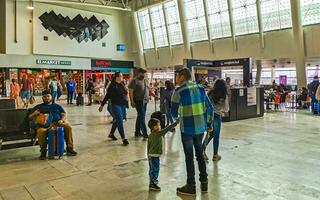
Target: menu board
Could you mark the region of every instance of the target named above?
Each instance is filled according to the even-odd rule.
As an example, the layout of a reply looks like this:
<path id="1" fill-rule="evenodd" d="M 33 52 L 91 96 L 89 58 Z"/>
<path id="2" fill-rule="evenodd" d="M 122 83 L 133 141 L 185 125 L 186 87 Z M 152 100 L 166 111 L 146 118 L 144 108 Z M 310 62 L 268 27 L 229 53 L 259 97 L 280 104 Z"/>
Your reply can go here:
<path id="1" fill-rule="evenodd" d="M 247 88 L 247 105 L 249 106 L 253 106 L 257 104 L 256 91 L 257 90 L 256 87 L 251 87 L 253 88 Z"/>

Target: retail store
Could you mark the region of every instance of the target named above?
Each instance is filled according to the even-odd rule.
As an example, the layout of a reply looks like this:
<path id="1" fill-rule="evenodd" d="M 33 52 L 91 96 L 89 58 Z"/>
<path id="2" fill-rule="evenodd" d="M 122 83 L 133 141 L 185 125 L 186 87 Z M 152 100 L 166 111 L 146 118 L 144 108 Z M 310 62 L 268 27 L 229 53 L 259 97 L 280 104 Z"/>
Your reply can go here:
<path id="1" fill-rule="evenodd" d="M 4 55 L 0 55 L 0 92 L 2 96 L 7 96 L 9 93 L 11 80 L 15 78 L 19 82 L 25 74 L 33 84 L 34 91 L 33 91 L 35 95 L 39 95 L 44 89 L 48 88 L 48 84 L 50 80 L 53 76 L 57 77 L 60 81 L 65 90 L 65 82 L 71 78 L 77 82 L 77 92 L 83 92 L 84 88 L 84 70 L 90 69 L 90 59 L 74 58 L 60 57 L 38 56 Z"/>

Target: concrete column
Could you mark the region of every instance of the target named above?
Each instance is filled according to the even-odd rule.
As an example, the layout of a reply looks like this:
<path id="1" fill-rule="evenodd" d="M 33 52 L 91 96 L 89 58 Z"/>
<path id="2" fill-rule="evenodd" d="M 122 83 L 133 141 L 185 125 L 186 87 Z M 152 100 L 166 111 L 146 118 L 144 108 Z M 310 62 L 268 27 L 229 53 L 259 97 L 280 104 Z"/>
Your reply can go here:
<path id="1" fill-rule="evenodd" d="M 140 30 L 139 20 L 138 19 L 137 12 L 134 12 L 132 17 L 133 21 L 134 28 L 136 35 L 136 41 L 138 49 L 138 53 L 139 63 L 141 67 L 145 68 L 146 66 L 144 55 L 142 40 Z"/>
<path id="2" fill-rule="evenodd" d="M 262 67 L 261 60 L 256 60 L 257 71 L 256 75 L 256 79 L 255 83 L 256 85 L 260 85 L 262 71 Z"/>
<path id="3" fill-rule="evenodd" d="M 275 67 L 272 67 L 271 70 L 271 82 L 270 85 L 273 81 L 274 79 L 275 81 Z"/>
<path id="4" fill-rule="evenodd" d="M 168 44 L 170 52 L 171 59 L 173 57 L 173 53 L 170 39 L 170 33 L 168 27 L 168 15 L 166 10 L 164 4 L 162 4 L 162 8 L 163 12 L 165 25 L 167 36 Z"/>
<path id="5" fill-rule="evenodd" d="M 0 53 L 5 54 L 6 52 L 6 0 L 0 0 Z"/>
<path id="6" fill-rule="evenodd" d="M 305 53 L 304 46 L 303 29 L 301 19 L 301 15 L 300 0 L 290 0 L 291 4 L 292 25 L 293 37 L 293 46 L 295 50 L 295 55 L 294 57 L 296 65 L 297 82 L 298 88 L 306 87 L 307 83 L 306 73 L 305 62 Z"/>
<path id="7" fill-rule="evenodd" d="M 262 49 L 266 48 L 265 47 L 264 33 L 264 29 L 262 20 L 261 9 L 261 3 L 260 1 L 262 0 L 256 0 L 256 6 L 257 10 L 258 22 L 260 37 L 260 44 Z"/>
<path id="8" fill-rule="evenodd" d="M 208 9 L 207 0 L 203 0 L 204 10 L 206 24 L 207 34 L 208 39 L 209 43 L 209 47 L 212 53 L 214 52 L 213 44 L 212 40 L 211 31 L 210 31 L 211 29 L 209 19 L 208 13 Z"/>
<path id="9" fill-rule="evenodd" d="M 148 9 L 148 13 L 149 13 L 148 15 L 151 27 L 153 41 L 155 52 L 157 60 L 159 60 L 159 56 L 158 52 L 157 45 L 154 32 L 154 28 L 151 17 L 151 9 Z"/>
<path id="10" fill-rule="evenodd" d="M 235 32 L 234 24 L 234 20 L 232 10 L 232 4 L 231 0 L 227 0 L 228 5 L 228 9 L 230 24 L 231 33 L 232 37 L 233 46 L 235 51 L 237 51 L 237 46 Z"/>
<path id="11" fill-rule="evenodd" d="M 184 46 L 185 52 L 185 56 L 188 57 L 189 57 L 191 53 L 190 52 L 190 42 L 189 37 L 187 24 L 186 19 L 186 10 L 184 2 L 184 0 L 177 0 L 178 5 L 178 9 L 179 13 L 180 21 L 182 32 Z"/>

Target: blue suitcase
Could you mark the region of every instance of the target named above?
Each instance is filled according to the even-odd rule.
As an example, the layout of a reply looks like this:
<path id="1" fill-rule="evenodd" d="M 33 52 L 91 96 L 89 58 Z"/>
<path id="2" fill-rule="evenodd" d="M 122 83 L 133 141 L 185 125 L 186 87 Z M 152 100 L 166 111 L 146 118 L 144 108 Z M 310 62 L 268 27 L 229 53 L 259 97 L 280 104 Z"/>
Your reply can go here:
<path id="1" fill-rule="evenodd" d="M 319 102 L 315 102 L 314 105 L 314 114 L 320 114 L 319 111 L 320 113 L 320 103 Z"/>
<path id="2" fill-rule="evenodd" d="M 57 130 L 50 129 L 48 133 L 48 153 L 49 159 L 53 159 L 55 155 L 55 153 L 56 151 L 59 158 L 59 159 L 63 156 L 64 152 L 64 128 L 62 127 L 57 127 Z M 55 136 L 55 131 L 56 133 L 56 139 Z"/>
<path id="3" fill-rule="evenodd" d="M 50 130 L 49 128 L 48 135 L 48 153 L 49 159 L 53 159 L 55 154 L 55 131 L 51 128 Z"/>
<path id="4" fill-rule="evenodd" d="M 62 127 L 57 127 L 57 153 L 59 157 L 59 159 L 63 156 L 64 152 L 64 128 Z"/>

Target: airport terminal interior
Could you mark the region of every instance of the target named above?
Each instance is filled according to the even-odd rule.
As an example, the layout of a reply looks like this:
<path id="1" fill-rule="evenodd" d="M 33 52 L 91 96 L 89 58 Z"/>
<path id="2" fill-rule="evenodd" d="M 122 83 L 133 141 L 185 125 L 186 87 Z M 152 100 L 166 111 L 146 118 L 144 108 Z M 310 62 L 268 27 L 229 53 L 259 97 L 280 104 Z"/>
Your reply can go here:
<path id="1" fill-rule="evenodd" d="M 320 0 L 0 0 L 0 200 L 190 200 L 316 200 L 320 198 Z"/>

